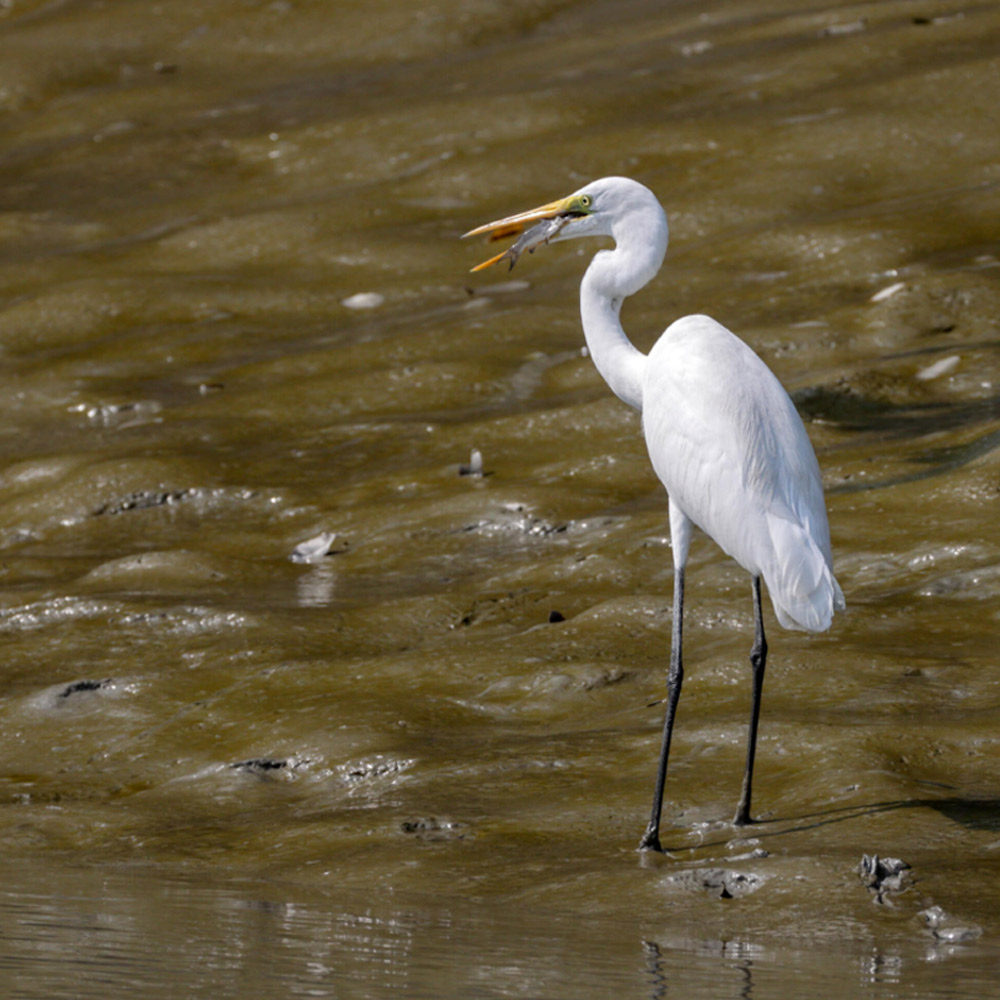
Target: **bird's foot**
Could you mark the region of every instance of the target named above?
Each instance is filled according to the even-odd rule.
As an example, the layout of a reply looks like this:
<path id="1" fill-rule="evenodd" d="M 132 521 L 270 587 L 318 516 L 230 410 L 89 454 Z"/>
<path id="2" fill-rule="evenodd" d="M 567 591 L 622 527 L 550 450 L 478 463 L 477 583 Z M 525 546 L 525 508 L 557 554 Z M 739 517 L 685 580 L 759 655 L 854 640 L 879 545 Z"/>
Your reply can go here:
<path id="1" fill-rule="evenodd" d="M 654 851 L 659 853 L 663 853 L 663 849 L 660 843 L 657 829 L 651 826 L 646 829 L 638 847 L 638 851 Z"/>
<path id="2" fill-rule="evenodd" d="M 733 825 L 738 828 L 754 825 L 755 821 L 749 814 L 749 810 L 738 810 L 733 820 Z"/>

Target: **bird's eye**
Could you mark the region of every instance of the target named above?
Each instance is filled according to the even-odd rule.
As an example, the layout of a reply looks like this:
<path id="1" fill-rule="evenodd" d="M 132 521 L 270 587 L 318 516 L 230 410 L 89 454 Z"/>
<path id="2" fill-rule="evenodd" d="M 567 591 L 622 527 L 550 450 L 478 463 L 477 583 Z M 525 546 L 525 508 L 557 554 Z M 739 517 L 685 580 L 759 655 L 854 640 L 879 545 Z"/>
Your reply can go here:
<path id="1" fill-rule="evenodd" d="M 584 194 L 579 198 L 579 203 L 582 208 L 590 208 L 592 204 L 592 196 Z"/>

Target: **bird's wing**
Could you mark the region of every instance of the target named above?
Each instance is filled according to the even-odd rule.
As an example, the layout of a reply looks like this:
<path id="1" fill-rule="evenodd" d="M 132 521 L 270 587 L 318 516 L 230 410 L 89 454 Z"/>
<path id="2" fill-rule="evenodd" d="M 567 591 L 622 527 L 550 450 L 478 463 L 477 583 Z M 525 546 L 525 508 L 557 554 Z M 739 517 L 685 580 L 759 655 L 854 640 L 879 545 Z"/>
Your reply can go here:
<path id="1" fill-rule="evenodd" d="M 674 323 L 649 353 L 643 389 L 643 423 L 652 464 L 675 504 L 751 574 L 763 575 L 782 624 L 814 629 L 828 626 L 829 618 L 809 608 L 833 604 L 839 591 L 831 573 L 829 534 L 818 464 L 798 413 L 777 379 L 750 348 L 714 320 L 696 315 Z"/>

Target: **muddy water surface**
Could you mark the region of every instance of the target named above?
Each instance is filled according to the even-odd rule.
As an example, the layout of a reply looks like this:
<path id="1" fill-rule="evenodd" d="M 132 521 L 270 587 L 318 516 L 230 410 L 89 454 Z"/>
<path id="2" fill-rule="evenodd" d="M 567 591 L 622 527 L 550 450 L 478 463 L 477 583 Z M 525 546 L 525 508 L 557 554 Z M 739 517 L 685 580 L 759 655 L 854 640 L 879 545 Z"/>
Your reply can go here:
<path id="1" fill-rule="evenodd" d="M 9 996 L 560 996 L 790 996 L 989 996 L 1000 951 L 1000 678 L 997 665 L 1000 201 L 996 109 L 1000 92 L 1000 12 L 994 5 L 914 2 L 787 7 L 767 3 L 539 2 L 401 4 L 40 2 L 0 4 L 0 830 L 0 982 Z M 666 796 L 663 858 L 636 855 L 652 786 L 669 636 L 670 566 L 665 497 L 648 467 L 636 417 L 610 394 L 583 353 L 575 290 L 594 244 L 542 248 L 510 274 L 467 275 L 487 249 L 457 240 L 472 225 L 548 200 L 611 172 L 633 175 L 655 189 L 670 211 L 673 244 L 663 274 L 624 309 L 626 326 L 645 349 L 673 317 L 707 311 L 743 335 L 794 393 L 825 472 L 837 570 L 850 609 L 821 637 L 782 632 L 769 615 L 771 655 L 755 786 L 759 824 L 738 834 L 729 824 L 739 785 L 749 698 L 750 581 L 707 540 L 696 539 L 688 580 L 687 677 Z M 324 532 L 335 536 L 317 562 L 292 562 L 293 549 Z M 863 854 L 910 865 L 859 876 Z M 458 475 L 477 447 L 487 475 Z"/>

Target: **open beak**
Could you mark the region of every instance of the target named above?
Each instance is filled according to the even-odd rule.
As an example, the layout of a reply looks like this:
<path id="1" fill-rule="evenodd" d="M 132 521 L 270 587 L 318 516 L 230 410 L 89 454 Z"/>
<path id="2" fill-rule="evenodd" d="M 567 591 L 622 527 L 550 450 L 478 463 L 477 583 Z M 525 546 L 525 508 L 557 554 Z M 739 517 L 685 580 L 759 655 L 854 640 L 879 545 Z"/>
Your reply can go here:
<path id="1" fill-rule="evenodd" d="M 482 225 L 464 234 L 462 238 L 487 233 L 491 242 L 521 235 L 528 224 L 576 214 L 571 206 L 572 196 L 530 210 Z M 538 243 L 517 247 L 517 252 L 512 254 L 513 247 L 472 268 L 473 272 L 484 269 L 506 258 L 511 259 L 511 267 L 524 248 L 530 250 L 539 243 L 548 240 L 547 236 L 539 238 Z M 552 235 L 558 230 L 558 226 L 554 226 L 548 235 Z"/>

